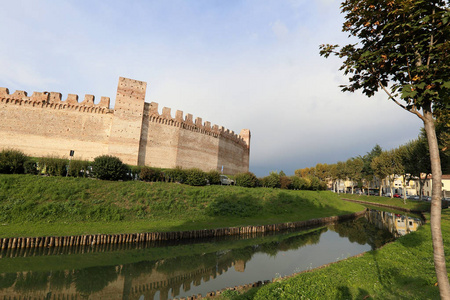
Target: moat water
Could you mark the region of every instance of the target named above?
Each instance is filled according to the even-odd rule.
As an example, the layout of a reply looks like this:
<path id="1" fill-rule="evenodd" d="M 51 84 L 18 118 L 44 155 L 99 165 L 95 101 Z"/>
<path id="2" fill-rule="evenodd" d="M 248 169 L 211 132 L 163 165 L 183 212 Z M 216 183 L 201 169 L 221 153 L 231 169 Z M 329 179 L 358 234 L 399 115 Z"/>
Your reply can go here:
<path id="1" fill-rule="evenodd" d="M 399 236 L 415 230 L 421 223 L 420 218 L 372 210 L 364 217 L 327 226 L 297 231 L 290 231 L 267 234 L 257 234 L 244 237 L 233 237 L 176 242 L 113 246 L 109 245 L 58 249 L 36 249 L 32 251 L 0 252 L 0 298 L 77 299 L 171 299 L 201 294 L 204 296 L 208 292 L 284 276 L 314 268 L 377 248 Z"/>

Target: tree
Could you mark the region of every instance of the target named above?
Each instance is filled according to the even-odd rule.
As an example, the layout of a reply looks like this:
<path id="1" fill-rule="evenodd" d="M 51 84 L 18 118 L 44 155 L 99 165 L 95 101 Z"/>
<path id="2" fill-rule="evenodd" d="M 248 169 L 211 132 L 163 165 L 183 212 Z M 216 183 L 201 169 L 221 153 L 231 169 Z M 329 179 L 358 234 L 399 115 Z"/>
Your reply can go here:
<path id="1" fill-rule="evenodd" d="M 383 179 L 384 179 L 388 176 L 390 171 L 386 163 L 386 158 L 385 160 L 386 155 L 383 154 L 386 152 L 382 152 L 382 154 L 376 157 L 372 160 L 371 166 L 374 171 L 374 174 L 379 178 L 380 182 L 379 196 L 383 195 L 382 194 L 382 189 Z"/>
<path id="2" fill-rule="evenodd" d="M 428 175 L 431 174 L 431 168 L 429 152 L 427 147 L 427 143 L 426 136 L 420 135 L 417 139 L 411 141 L 404 145 L 405 149 L 403 160 L 402 162 L 405 168 L 405 172 L 409 174 L 411 178 L 416 178 L 419 182 L 420 187 L 419 196 L 422 201 L 423 187 L 425 182 Z"/>
<path id="3" fill-rule="evenodd" d="M 315 176 L 319 178 L 320 180 L 325 182 L 330 176 L 330 170 L 329 165 L 325 164 L 318 163 L 315 167 Z"/>
<path id="4" fill-rule="evenodd" d="M 352 183 L 352 195 L 354 192 L 354 188 L 355 182 L 357 182 L 361 180 L 361 172 L 363 168 L 363 160 L 359 157 L 354 157 L 356 158 L 351 158 L 346 161 L 346 164 L 347 176 Z"/>
<path id="5" fill-rule="evenodd" d="M 370 188 L 370 182 L 375 181 L 374 171 L 371 166 L 372 161 L 375 157 L 379 156 L 382 152 L 382 148 L 377 144 L 372 148 L 372 150 L 362 157 L 364 163 L 362 171 L 363 180 L 364 179 L 367 181 L 368 189 Z"/>
<path id="6" fill-rule="evenodd" d="M 338 161 L 336 165 L 336 170 L 337 168 L 336 175 L 336 176 L 338 180 L 338 194 L 339 192 L 340 187 L 341 183 L 341 180 L 345 180 L 347 177 L 345 163 L 346 162 Z"/>
<path id="7" fill-rule="evenodd" d="M 321 45 L 320 54 L 326 57 L 333 54 L 345 59 L 341 68 L 346 76 L 350 74 L 348 85 L 343 86 L 343 91 L 361 90 L 369 97 L 382 88 L 387 94 L 389 99 L 402 108 L 414 114 L 423 121 L 428 141 L 432 173 L 432 186 L 431 221 L 434 261 L 440 294 L 443 299 L 450 299 L 450 286 L 447 274 L 441 228 L 441 209 L 442 173 L 435 124 L 435 119 L 441 112 L 450 109 L 450 24 L 449 0 L 345 0 L 340 7 L 345 17 L 343 31 L 358 39 L 359 43 L 349 44 L 341 48 L 337 45 Z"/>
<path id="8" fill-rule="evenodd" d="M 410 179 L 410 175 L 407 171 L 405 165 L 410 162 L 408 161 L 412 158 L 408 156 L 408 152 L 407 145 L 402 145 L 395 149 L 394 151 L 395 157 L 399 167 L 396 171 L 397 171 L 399 176 L 400 174 L 402 178 L 403 201 L 405 205 L 406 203 L 406 189 L 407 183 Z"/>

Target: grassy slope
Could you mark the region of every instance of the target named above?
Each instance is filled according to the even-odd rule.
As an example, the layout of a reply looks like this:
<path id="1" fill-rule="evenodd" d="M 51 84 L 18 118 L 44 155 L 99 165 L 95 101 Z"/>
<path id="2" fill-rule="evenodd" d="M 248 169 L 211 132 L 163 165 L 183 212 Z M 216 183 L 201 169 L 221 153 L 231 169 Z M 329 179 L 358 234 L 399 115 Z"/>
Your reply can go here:
<path id="1" fill-rule="evenodd" d="M 236 299 L 383 299 L 439 299 L 439 293 L 436 281 L 433 259 L 433 252 L 430 227 L 429 222 L 417 231 L 402 237 L 378 250 L 369 252 L 360 257 L 351 258 L 322 269 L 314 270 L 313 272 L 301 274 L 292 278 L 268 285 L 258 290 L 254 289 Z M 443 210 L 442 221 L 442 230 L 445 249 L 450 249 L 450 210 Z M 450 273 L 450 257 L 447 252 L 446 260 L 448 273 Z"/>
<path id="2" fill-rule="evenodd" d="M 341 199 L 350 199 L 370 202 L 387 205 L 398 207 L 415 210 L 424 211 L 428 211 L 430 208 L 430 202 L 421 201 L 406 199 L 406 205 L 404 202 L 403 198 L 395 198 L 385 197 L 373 196 L 345 194 L 340 194 Z"/>
<path id="3" fill-rule="evenodd" d="M 253 189 L 225 186 L 194 187 L 169 183 L 119 182 L 112 182 L 81 178 L 47 177 L 23 175 L 0 175 L 0 237 L 5 237 L 90 234 L 104 233 L 109 234 L 184 230 L 279 223 L 352 213 L 364 209 L 361 205 L 342 201 L 334 194 L 329 192 L 293 191 L 261 188 Z"/>

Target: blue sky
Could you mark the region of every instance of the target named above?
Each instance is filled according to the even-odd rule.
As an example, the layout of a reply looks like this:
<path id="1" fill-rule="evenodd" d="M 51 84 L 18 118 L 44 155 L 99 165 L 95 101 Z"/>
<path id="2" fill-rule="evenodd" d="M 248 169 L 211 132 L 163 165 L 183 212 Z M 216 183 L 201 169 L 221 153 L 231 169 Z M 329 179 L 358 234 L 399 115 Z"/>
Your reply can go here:
<path id="1" fill-rule="evenodd" d="M 353 94 L 341 92 L 339 86 L 348 82 L 339 69 L 340 63 L 338 58 L 325 59 L 319 56 L 319 45 L 324 43 L 341 44 L 349 43 L 346 34 L 341 32 L 343 17 L 339 12 L 340 2 L 331 0 L 217 1 L 212 0 L 120 1 L 79 0 L 75 1 L 27 1 L 15 0 L 2 3 L 3 16 L 0 20 L 0 35 L 3 41 L 0 50 L 0 87 L 8 87 L 11 93 L 16 90 L 61 92 L 64 100 L 69 93 L 95 95 L 97 100 L 106 95 L 114 100 L 119 76 L 148 82 L 146 100 L 159 103 L 160 112 L 164 106 L 183 111 L 239 133 L 242 128 L 250 128 L 252 135 L 250 161 L 250 170 L 262 177 L 273 170 L 293 174 L 296 169 L 314 166 L 318 163 L 333 163 L 367 153 L 377 143 L 384 149 L 391 149 L 416 138 L 422 123 L 417 117 L 399 108 L 381 92 L 374 97 L 368 98 L 358 92 Z"/>

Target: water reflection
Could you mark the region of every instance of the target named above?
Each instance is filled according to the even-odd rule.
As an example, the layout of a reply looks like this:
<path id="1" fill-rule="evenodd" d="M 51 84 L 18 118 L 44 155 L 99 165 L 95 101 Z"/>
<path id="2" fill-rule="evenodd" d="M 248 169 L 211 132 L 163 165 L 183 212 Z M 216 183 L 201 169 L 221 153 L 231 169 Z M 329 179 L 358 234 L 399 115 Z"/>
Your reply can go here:
<path id="1" fill-rule="evenodd" d="M 184 297 L 200 293 L 204 295 L 206 292 L 257 281 L 271 279 L 278 274 L 282 276 L 312 268 L 376 248 L 393 239 L 397 234 L 386 228 L 400 228 L 405 223 L 405 232 L 415 229 L 419 222 L 414 219 L 410 226 L 409 217 L 402 217 L 389 213 L 369 211 L 366 217 L 308 231 L 286 232 L 268 235 L 263 238 L 259 236 L 244 240 L 217 239 L 198 242 L 191 245 L 171 246 L 162 244 L 152 248 L 75 254 L 48 253 L 42 256 L 20 257 L 12 253 L 4 254 L 0 262 L 0 269 L 15 269 L 11 266 L 18 265 L 17 271 L 0 274 L 0 297 L 28 297 L 48 299 L 168 299 L 175 297 Z M 70 261 L 71 256 L 77 258 L 70 269 L 58 269 L 58 261 Z M 128 261 L 134 257 L 138 257 L 138 262 L 108 264 L 106 258 L 116 261 Z M 164 257 L 152 258 L 161 252 L 168 254 Z M 92 266 L 92 260 L 97 260 L 100 265 Z M 25 264 L 32 266 L 32 270 L 21 267 Z M 203 251 L 203 249 L 211 249 L 211 244 L 215 250 Z"/>
<path id="2" fill-rule="evenodd" d="M 386 229 L 396 237 L 396 238 L 417 230 L 419 226 L 423 224 L 423 220 L 417 217 L 394 213 L 381 211 L 371 209 L 366 212 L 366 217 L 370 223 L 375 225 L 377 228 L 381 228 Z"/>

